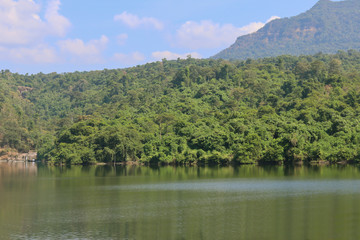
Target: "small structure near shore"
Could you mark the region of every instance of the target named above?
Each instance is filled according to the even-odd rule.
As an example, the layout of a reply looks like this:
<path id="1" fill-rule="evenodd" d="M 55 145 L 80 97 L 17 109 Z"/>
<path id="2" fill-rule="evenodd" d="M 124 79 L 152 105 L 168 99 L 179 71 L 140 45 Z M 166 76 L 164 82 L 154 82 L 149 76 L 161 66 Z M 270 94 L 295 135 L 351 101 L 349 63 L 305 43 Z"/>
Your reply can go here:
<path id="1" fill-rule="evenodd" d="M 33 151 L 29 151 L 28 153 L 21 153 L 13 152 L 9 152 L 4 155 L 0 157 L 0 160 L 14 161 L 18 161 L 27 162 L 25 161 L 31 162 L 35 162 L 37 158 L 37 152 Z"/>

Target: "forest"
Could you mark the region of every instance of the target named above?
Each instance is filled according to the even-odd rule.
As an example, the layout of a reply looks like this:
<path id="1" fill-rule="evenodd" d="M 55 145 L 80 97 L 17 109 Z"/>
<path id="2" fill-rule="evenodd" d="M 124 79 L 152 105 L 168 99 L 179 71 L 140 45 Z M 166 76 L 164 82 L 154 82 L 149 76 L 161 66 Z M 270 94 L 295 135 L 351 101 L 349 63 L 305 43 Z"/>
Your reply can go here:
<path id="1" fill-rule="evenodd" d="M 0 72 L 0 156 L 9 151 L 25 152 L 37 149 L 39 159 L 52 164 L 72 164 L 119 163 L 134 162 L 148 165 L 171 164 L 175 165 L 214 164 L 220 165 L 235 164 L 263 164 L 306 163 L 323 161 L 331 163 L 347 162 L 360 163 L 360 51 L 350 50 L 331 54 L 318 54 L 311 56 L 282 56 L 270 58 L 229 61 L 218 59 L 194 59 L 190 57 L 171 61 L 165 60 L 125 69 L 120 69 L 84 72 L 23 75 L 4 70 Z"/>

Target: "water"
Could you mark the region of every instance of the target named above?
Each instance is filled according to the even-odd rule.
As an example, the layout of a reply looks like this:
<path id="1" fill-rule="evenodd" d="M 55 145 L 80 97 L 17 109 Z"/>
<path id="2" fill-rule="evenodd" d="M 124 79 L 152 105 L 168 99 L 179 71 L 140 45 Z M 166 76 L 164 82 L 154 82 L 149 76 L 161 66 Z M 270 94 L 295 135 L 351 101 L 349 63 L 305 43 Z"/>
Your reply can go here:
<path id="1" fill-rule="evenodd" d="M 293 167 L 267 167 L 251 166 L 216 168 L 174 167 L 153 168 L 132 166 L 124 167 L 99 166 L 83 167 L 51 167 L 20 163 L 16 164 L 0 163 L 0 239 L 167 239 L 274 239 L 278 240 L 299 239 L 360 239 L 360 168 L 355 166 Z"/>

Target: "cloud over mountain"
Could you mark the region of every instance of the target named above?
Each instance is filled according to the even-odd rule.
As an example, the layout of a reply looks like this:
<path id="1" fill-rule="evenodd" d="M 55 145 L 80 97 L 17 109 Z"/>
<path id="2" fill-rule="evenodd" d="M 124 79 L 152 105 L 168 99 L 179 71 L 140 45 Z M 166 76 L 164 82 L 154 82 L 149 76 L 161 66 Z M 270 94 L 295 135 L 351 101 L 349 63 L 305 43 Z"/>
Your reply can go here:
<path id="1" fill-rule="evenodd" d="M 242 27 L 236 27 L 231 24 L 221 24 L 206 20 L 204 20 L 199 22 L 189 21 L 183 24 L 177 31 L 175 38 L 176 45 L 185 48 L 194 49 L 198 49 L 215 48 L 227 46 L 235 41 L 237 37 L 248 34 L 254 32 L 263 27 L 266 23 L 258 22 L 254 22 Z M 279 17 L 274 16 L 273 15 L 267 22 Z"/>

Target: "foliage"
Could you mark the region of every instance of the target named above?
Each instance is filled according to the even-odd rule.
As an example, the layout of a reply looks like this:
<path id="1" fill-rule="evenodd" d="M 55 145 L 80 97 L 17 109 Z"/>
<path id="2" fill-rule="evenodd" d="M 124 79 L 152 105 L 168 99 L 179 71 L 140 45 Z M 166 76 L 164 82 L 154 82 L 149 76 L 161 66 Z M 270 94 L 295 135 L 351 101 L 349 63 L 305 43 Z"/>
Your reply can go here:
<path id="1" fill-rule="evenodd" d="M 353 50 L 332 55 L 318 54 L 314 56 L 284 56 L 256 60 L 238 61 L 227 61 L 210 59 L 200 60 L 191 59 L 157 62 L 131 68 L 76 73 L 23 75 L 2 71 L 0 77 L 0 148 L 14 148 L 23 152 L 37 148 L 39 158 L 55 164 L 91 164 L 99 162 L 110 163 L 136 161 L 148 164 L 237 164 L 327 161 L 332 162 L 347 161 L 360 162 L 360 129 L 359 125 L 360 103 L 360 53 Z"/>

